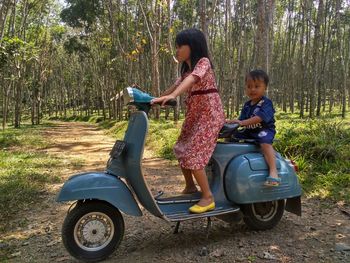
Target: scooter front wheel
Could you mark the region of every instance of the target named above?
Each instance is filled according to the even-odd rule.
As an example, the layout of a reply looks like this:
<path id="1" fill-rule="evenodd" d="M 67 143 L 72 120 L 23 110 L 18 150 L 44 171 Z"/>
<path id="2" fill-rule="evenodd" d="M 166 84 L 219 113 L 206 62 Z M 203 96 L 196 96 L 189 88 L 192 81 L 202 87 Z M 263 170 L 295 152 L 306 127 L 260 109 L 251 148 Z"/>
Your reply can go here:
<path id="1" fill-rule="evenodd" d="M 277 225 L 283 215 L 285 207 L 285 200 L 273 200 L 275 201 L 257 203 L 249 204 L 244 205 L 242 208 L 244 215 L 243 219 L 246 225 L 252 229 L 257 230 L 265 230 L 270 229 Z"/>
<path id="2" fill-rule="evenodd" d="M 100 261 L 107 258 L 119 245 L 123 237 L 124 231 L 124 221 L 121 214 L 117 208 L 105 202 L 99 201 L 89 201 L 82 203 L 78 203 L 69 213 L 66 217 L 62 229 L 62 240 L 65 247 L 70 254 L 77 259 L 92 262 Z"/>

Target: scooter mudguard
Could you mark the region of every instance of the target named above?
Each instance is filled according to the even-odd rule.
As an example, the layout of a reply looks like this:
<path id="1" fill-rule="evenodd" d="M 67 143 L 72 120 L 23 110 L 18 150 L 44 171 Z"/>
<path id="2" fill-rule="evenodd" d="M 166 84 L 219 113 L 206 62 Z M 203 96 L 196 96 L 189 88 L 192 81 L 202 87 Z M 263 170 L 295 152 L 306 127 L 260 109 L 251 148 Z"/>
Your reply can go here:
<path id="1" fill-rule="evenodd" d="M 68 179 L 63 186 L 57 198 L 58 202 L 79 200 L 92 199 L 102 200 L 107 202 L 114 206 L 126 214 L 137 216 L 141 216 L 142 213 L 135 200 L 132 194 L 124 182 L 117 177 L 103 172 L 90 172 L 75 175 Z"/>
<path id="2" fill-rule="evenodd" d="M 298 182 L 298 179 L 292 165 L 278 154 L 276 156 L 276 165 L 281 182 L 279 186 L 272 187 L 263 185 L 269 173 L 268 168 L 263 155 L 260 153 L 249 153 L 240 155 L 231 160 L 225 172 L 225 187 L 228 198 L 231 201 L 238 204 L 245 204 L 270 201 L 284 199 L 290 200 L 300 199 L 301 193 L 301 188 Z"/>

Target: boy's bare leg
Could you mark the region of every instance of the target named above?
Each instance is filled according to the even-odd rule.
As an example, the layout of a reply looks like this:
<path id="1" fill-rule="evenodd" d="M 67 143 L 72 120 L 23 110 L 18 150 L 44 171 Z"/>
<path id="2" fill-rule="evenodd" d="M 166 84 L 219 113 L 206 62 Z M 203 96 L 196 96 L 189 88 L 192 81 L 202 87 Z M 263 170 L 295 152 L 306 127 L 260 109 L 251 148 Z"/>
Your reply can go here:
<path id="1" fill-rule="evenodd" d="M 181 167 L 185 180 L 186 185 L 184 190 L 181 192 L 184 194 L 189 194 L 194 193 L 198 191 L 196 186 L 193 180 L 192 171 L 188 169 L 183 168 Z"/>
<path id="2" fill-rule="evenodd" d="M 200 187 L 202 192 L 202 196 L 200 200 L 197 204 L 200 206 L 207 206 L 213 202 L 214 200 L 212 193 L 210 189 L 207 177 L 204 169 L 199 169 L 201 170 L 193 170 L 192 172 L 197 182 Z"/>
<path id="3" fill-rule="evenodd" d="M 278 173 L 276 167 L 276 163 L 275 152 L 271 144 L 263 143 L 260 145 L 265 159 L 269 167 L 269 175 L 274 178 L 278 178 Z"/>

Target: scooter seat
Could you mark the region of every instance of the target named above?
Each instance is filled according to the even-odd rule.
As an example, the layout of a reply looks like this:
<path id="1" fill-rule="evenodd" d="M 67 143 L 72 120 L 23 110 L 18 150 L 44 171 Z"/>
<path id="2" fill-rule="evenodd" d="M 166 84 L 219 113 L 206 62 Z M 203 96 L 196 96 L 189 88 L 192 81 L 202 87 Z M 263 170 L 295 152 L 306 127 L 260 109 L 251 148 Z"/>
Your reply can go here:
<path id="1" fill-rule="evenodd" d="M 233 134 L 240 126 L 239 124 L 235 123 L 225 123 L 221 129 L 219 133 L 219 138 L 231 138 Z"/>
<path id="2" fill-rule="evenodd" d="M 231 137 L 229 140 L 229 142 L 234 143 L 244 143 L 255 144 L 257 143 L 255 139 L 238 139 L 240 138 Z"/>

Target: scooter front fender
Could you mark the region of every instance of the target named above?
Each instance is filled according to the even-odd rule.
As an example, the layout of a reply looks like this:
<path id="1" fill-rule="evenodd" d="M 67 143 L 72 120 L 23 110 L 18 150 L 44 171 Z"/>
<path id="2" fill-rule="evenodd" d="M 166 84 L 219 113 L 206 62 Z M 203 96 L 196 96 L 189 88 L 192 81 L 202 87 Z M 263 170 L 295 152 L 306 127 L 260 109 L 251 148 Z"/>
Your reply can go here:
<path id="1" fill-rule="evenodd" d="M 75 175 L 71 177 L 66 181 L 57 197 L 58 202 L 79 200 L 92 199 L 102 200 L 111 204 L 123 212 L 130 215 L 136 216 L 140 216 L 143 214 L 129 189 L 122 180 L 115 176 L 101 172 L 90 172 Z"/>

